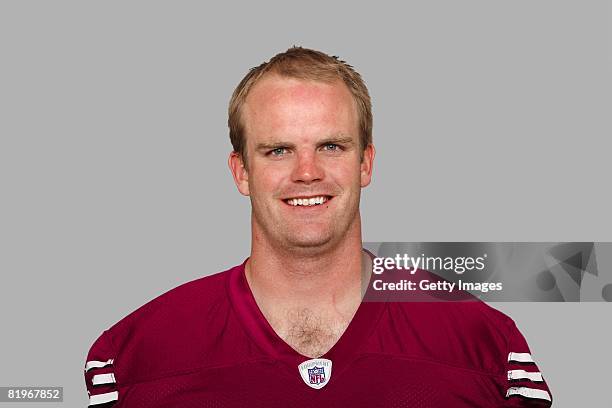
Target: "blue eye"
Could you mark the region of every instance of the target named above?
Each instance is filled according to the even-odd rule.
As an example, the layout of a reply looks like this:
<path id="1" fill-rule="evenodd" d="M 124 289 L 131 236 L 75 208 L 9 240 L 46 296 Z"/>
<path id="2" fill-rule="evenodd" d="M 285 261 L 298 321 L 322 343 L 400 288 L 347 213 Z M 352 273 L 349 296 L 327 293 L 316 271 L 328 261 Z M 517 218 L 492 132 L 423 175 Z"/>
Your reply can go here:
<path id="1" fill-rule="evenodd" d="M 273 149 L 268 153 L 271 155 L 275 156 L 279 156 L 285 153 L 286 151 L 286 149 L 282 147 L 277 148 Z"/>
<path id="2" fill-rule="evenodd" d="M 330 143 L 325 145 L 324 144 L 324 149 L 330 151 L 335 151 L 340 150 L 340 146 L 336 144 Z"/>

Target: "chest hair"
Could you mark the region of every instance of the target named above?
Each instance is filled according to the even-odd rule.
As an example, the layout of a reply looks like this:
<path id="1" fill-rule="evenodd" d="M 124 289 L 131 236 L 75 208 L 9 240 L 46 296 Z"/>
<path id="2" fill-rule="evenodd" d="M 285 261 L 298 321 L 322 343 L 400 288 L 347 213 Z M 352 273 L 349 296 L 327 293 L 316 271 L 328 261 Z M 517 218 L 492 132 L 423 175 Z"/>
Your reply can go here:
<path id="1" fill-rule="evenodd" d="M 348 326 L 351 319 L 341 315 L 328 314 L 314 311 L 309 308 L 294 308 L 286 311 L 271 319 L 271 325 L 280 337 L 295 350 L 304 355 L 313 358 L 320 357 L 332 348 L 342 335 Z"/>

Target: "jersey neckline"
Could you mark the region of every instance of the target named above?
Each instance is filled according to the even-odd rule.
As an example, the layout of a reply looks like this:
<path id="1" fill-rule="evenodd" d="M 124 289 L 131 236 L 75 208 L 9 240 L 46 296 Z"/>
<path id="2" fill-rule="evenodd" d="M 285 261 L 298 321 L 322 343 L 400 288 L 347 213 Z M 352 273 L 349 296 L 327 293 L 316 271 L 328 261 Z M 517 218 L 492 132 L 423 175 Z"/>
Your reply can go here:
<path id="1" fill-rule="evenodd" d="M 231 271 L 228 281 L 228 295 L 240 320 L 251 339 L 266 355 L 291 367 L 292 372 L 298 375 L 297 368 L 299 364 L 312 359 L 295 350 L 278 335 L 267 320 L 257 304 L 246 278 L 245 268 L 248 257 L 242 264 L 237 266 Z M 386 302 L 366 302 L 362 301 L 346 329 L 339 339 L 328 352 L 318 358 L 331 360 L 333 364 L 334 377 L 338 376 L 346 367 L 351 360 L 355 358 L 376 326 L 382 313 L 386 306 Z"/>

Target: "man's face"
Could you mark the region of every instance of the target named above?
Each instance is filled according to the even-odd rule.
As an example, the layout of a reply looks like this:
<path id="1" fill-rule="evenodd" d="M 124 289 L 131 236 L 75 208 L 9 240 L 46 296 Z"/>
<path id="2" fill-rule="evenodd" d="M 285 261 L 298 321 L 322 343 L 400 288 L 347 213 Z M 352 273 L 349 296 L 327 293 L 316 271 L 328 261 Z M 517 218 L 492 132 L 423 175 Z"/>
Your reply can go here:
<path id="1" fill-rule="evenodd" d="M 250 196 L 252 205 L 253 238 L 275 246 L 291 249 L 323 248 L 338 242 L 348 233 L 360 234 L 359 203 L 361 189 L 370 183 L 374 146 L 368 146 L 361 161 L 357 110 L 350 91 L 341 81 L 330 83 L 298 80 L 271 75 L 261 79 L 251 90 L 243 106 L 242 118 L 245 129 L 248 168 L 244 167 L 241 158 L 236 154 L 230 155 L 230 166 L 240 193 Z"/>

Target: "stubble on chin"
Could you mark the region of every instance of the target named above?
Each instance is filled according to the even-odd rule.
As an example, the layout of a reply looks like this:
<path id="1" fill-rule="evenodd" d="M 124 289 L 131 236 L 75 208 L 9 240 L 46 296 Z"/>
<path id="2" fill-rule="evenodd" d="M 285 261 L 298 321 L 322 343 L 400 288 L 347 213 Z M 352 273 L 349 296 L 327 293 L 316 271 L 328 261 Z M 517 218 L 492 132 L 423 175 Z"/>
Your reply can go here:
<path id="1" fill-rule="evenodd" d="M 317 252 L 327 247 L 332 243 L 334 236 L 334 232 L 331 225 L 317 227 L 314 231 L 311 227 L 280 221 L 272 224 L 261 223 L 255 218 L 253 228 L 257 228 L 257 232 L 261 239 L 274 248 L 282 250 L 289 253 L 304 253 Z M 254 212 L 253 216 L 258 217 Z"/>

